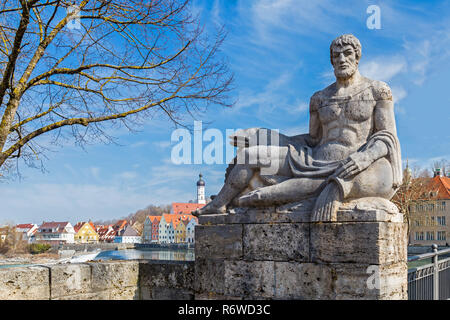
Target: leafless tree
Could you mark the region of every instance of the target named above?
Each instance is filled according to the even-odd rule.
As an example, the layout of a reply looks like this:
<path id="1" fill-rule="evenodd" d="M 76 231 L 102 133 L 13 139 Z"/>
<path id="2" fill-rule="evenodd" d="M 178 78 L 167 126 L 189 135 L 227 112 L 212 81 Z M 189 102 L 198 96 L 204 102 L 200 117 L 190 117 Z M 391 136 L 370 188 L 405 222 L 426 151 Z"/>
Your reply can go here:
<path id="1" fill-rule="evenodd" d="M 421 202 L 430 200 L 431 196 L 428 190 L 428 186 L 430 178 L 428 176 L 428 171 L 424 170 L 419 167 L 414 167 L 413 169 L 408 171 L 408 167 L 404 172 L 403 182 L 399 189 L 391 200 L 398 208 L 403 214 L 408 227 L 408 238 L 409 236 L 410 229 L 411 223 L 411 206 Z"/>
<path id="2" fill-rule="evenodd" d="M 450 172 L 450 163 L 445 159 L 440 159 L 442 160 L 435 161 L 433 162 L 432 169 L 434 172 L 436 169 L 440 169 L 443 176 L 447 176 Z"/>
<path id="3" fill-rule="evenodd" d="M 190 13 L 190 0 L 83 0 L 75 1 L 53 0 L 2 0 L 0 7 L 0 112 L 0 174 L 17 167 L 17 159 L 23 159 L 27 165 L 39 164 L 49 145 L 56 143 L 62 138 L 74 137 L 77 144 L 82 145 L 96 141 L 109 141 L 112 135 L 108 131 L 123 125 L 132 130 L 148 119 L 162 115 L 166 116 L 175 124 L 183 124 L 184 115 L 194 115 L 211 105 L 231 106 L 228 95 L 233 78 L 218 50 L 225 37 L 223 29 L 219 29 L 212 37 L 204 32 L 198 18 Z"/>

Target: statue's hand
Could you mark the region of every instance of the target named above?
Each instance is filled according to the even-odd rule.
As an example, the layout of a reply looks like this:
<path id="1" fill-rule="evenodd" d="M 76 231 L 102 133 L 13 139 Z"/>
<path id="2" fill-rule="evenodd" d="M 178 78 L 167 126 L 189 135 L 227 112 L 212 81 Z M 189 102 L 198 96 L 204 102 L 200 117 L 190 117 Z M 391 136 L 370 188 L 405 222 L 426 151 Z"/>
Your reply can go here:
<path id="1" fill-rule="evenodd" d="M 366 152 L 356 152 L 348 157 L 341 167 L 338 168 L 333 176 L 339 177 L 344 179 L 353 177 L 363 171 L 367 168 L 372 164 L 373 160 L 370 155 Z"/>

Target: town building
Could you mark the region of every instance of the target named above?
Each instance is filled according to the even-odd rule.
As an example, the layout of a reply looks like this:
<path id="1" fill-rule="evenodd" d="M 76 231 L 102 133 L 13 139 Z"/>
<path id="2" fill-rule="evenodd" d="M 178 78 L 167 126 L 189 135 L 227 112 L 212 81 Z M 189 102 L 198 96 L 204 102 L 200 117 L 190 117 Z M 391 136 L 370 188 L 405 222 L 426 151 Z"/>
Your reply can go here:
<path id="1" fill-rule="evenodd" d="M 170 243 L 174 243 L 174 230 L 172 221 L 175 215 L 171 214 L 163 214 L 159 225 L 159 243 L 163 243 L 167 244 Z"/>
<path id="2" fill-rule="evenodd" d="M 114 241 L 116 243 L 142 243 L 142 238 L 140 234 L 130 225 L 132 224 L 128 224 L 125 228 L 116 235 Z"/>
<path id="3" fill-rule="evenodd" d="M 98 225 L 94 227 L 99 237 L 99 242 L 106 243 L 113 243 L 116 235 L 116 233 L 113 228 L 113 225 Z"/>
<path id="4" fill-rule="evenodd" d="M 442 175 L 440 169 L 435 170 L 433 178 L 424 178 L 429 180 L 424 185 L 424 192 L 428 194 L 428 200 L 414 202 L 410 207 L 410 222 L 409 245 L 420 245 L 429 246 L 433 244 L 444 246 L 449 246 L 450 242 L 450 177 L 446 177 Z"/>
<path id="5" fill-rule="evenodd" d="M 186 242 L 189 243 L 195 243 L 195 227 L 198 223 L 198 221 L 197 217 L 192 216 L 192 218 L 191 218 L 186 226 Z"/>
<path id="6" fill-rule="evenodd" d="M 125 219 L 121 219 L 123 220 L 118 220 L 113 226 L 113 230 L 115 231 L 116 235 L 123 231 L 128 223 Z"/>
<path id="7" fill-rule="evenodd" d="M 16 235 L 18 240 L 25 241 L 29 243 L 33 242 L 35 238 L 34 236 L 38 229 L 38 225 L 29 223 L 30 224 L 20 224 L 16 225 Z"/>
<path id="8" fill-rule="evenodd" d="M 174 219 L 173 221 L 175 233 L 175 243 L 185 243 L 186 241 L 186 224 L 183 222 L 187 220 L 188 219 Z"/>
<path id="9" fill-rule="evenodd" d="M 147 216 L 144 222 L 143 232 L 142 237 L 143 243 L 158 243 L 159 241 L 159 227 L 160 221 L 162 217 L 160 216 L 149 216 L 151 215 Z"/>
<path id="10" fill-rule="evenodd" d="M 74 229 L 70 222 L 43 222 L 39 228 L 35 235 L 36 239 L 36 242 L 42 243 L 55 244 L 74 243 L 75 230 Z"/>
<path id="11" fill-rule="evenodd" d="M 98 243 L 99 241 L 99 236 L 95 229 L 94 223 L 90 222 L 78 222 L 74 227 L 74 229 L 76 233 L 74 237 L 75 244 L 76 243 Z"/>

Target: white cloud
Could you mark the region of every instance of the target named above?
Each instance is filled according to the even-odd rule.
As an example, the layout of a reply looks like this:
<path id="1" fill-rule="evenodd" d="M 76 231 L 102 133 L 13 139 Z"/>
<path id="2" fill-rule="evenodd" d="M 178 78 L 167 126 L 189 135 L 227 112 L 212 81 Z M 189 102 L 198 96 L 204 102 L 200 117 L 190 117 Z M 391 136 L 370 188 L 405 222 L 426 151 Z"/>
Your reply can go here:
<path id="1" fill-rule="evenodd" d="M 140 141 L 133 143 L 129 146 L 132 148 L 136 148 L 147 145 L 149 143 L 146 141 Z"/>
<path id="2" fill-rule="evenodd" d="M 128 180 L 135 179 L 137 177 L 137 173 L 133 171 L 124 171 L 117 175 L 118 178 Z"/>
<path id="3" fill-rule="evenodd" d="M 163 149 L 167 148 L 171 146 L 171 142 L 169 141 L 155 141 L 157 142 L 153 142 L 153 145 L 158 146 L 156 147 L 161 148 Z"/>
<path id="4" fill-rule="evenodd" d="M 402 57 L 398 56 L 392 57 L 378 57 L 374 59 L 367 61 L 362 60 L 359 69 L 361 74 L 371 79 L 379 80 L 384 81 L 388 81 L 397 75 L 403 72 L 407 72 L 407 64 L 406 60 Z"/>

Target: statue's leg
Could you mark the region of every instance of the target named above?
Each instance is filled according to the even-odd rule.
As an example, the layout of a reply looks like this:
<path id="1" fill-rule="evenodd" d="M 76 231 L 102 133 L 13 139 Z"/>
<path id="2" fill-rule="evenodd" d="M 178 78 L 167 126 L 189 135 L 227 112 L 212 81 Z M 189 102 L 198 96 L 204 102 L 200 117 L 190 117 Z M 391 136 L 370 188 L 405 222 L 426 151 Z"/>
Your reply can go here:
<path id="1" fill-rule="evenodd" d="M 323 183 L 324 179 L 298 178 L 292 178 L 277 184 L 257 189 L 239 198 L 239 205 L 244 207 L 247 206 L 268 206 L 299 201 L 313 196 L 316 192 L 319 186 Z"/>
<path id="2" fill-rule="evenodd" d="M 227 180 L 222 188 L 216 197 L 208 204 L 202 208 L 198 209 L 193 215 L 198 215 L 214 213 L 223 213 L 226 211 L 226 207 L 229 202 L 242 191 L 246 188 L 248 184 L 254 173 L 252 168 L 247 165 L 236 164 L 230 173 Z"/>
<path id="3" fill-rule="evenodd" d="M 322 191 L 317 200 L 312 215 L 312 221 L 335 221 L 337 217 L 337 212 L 342 201 L 348 199 L 356 199 L 366 197 L 380 197 L 390 199 L 394 193 L 392 186 L 393 182 L 392 169 L 389 161 L 385 158 L 380 158 L 370 165 L 367 169 L 353 177 L 343 180 L 330 182 Z"/>
<path id="4" fill-rule="evenodd" d="M 316 201 L 311 217 L 311 221 L 337 221 L 337 212 L 341 203 L 342 199 L 342 194 L 339 187 L 336 182 L 329 182 L 321 192 L 319 196 Z"/>
<path id="5" fill-rule="evenodd" d="M 246 148 L 240 150 L 237 156 L 237 163 L 231 171 L 223 187 L 215 198 L 210 203 L 194 212 L 196 216 L 204 214 L 222 212 L 226 212 L 226 207 L 233 199 L 247 188 L 251 179 L 256 171 L 265 168 L 274 167 L 274 174 L 289 174 L 287 161 L 286 160 L 288 150 L 287 147 L 269 146 L 255 146 Z"/>

